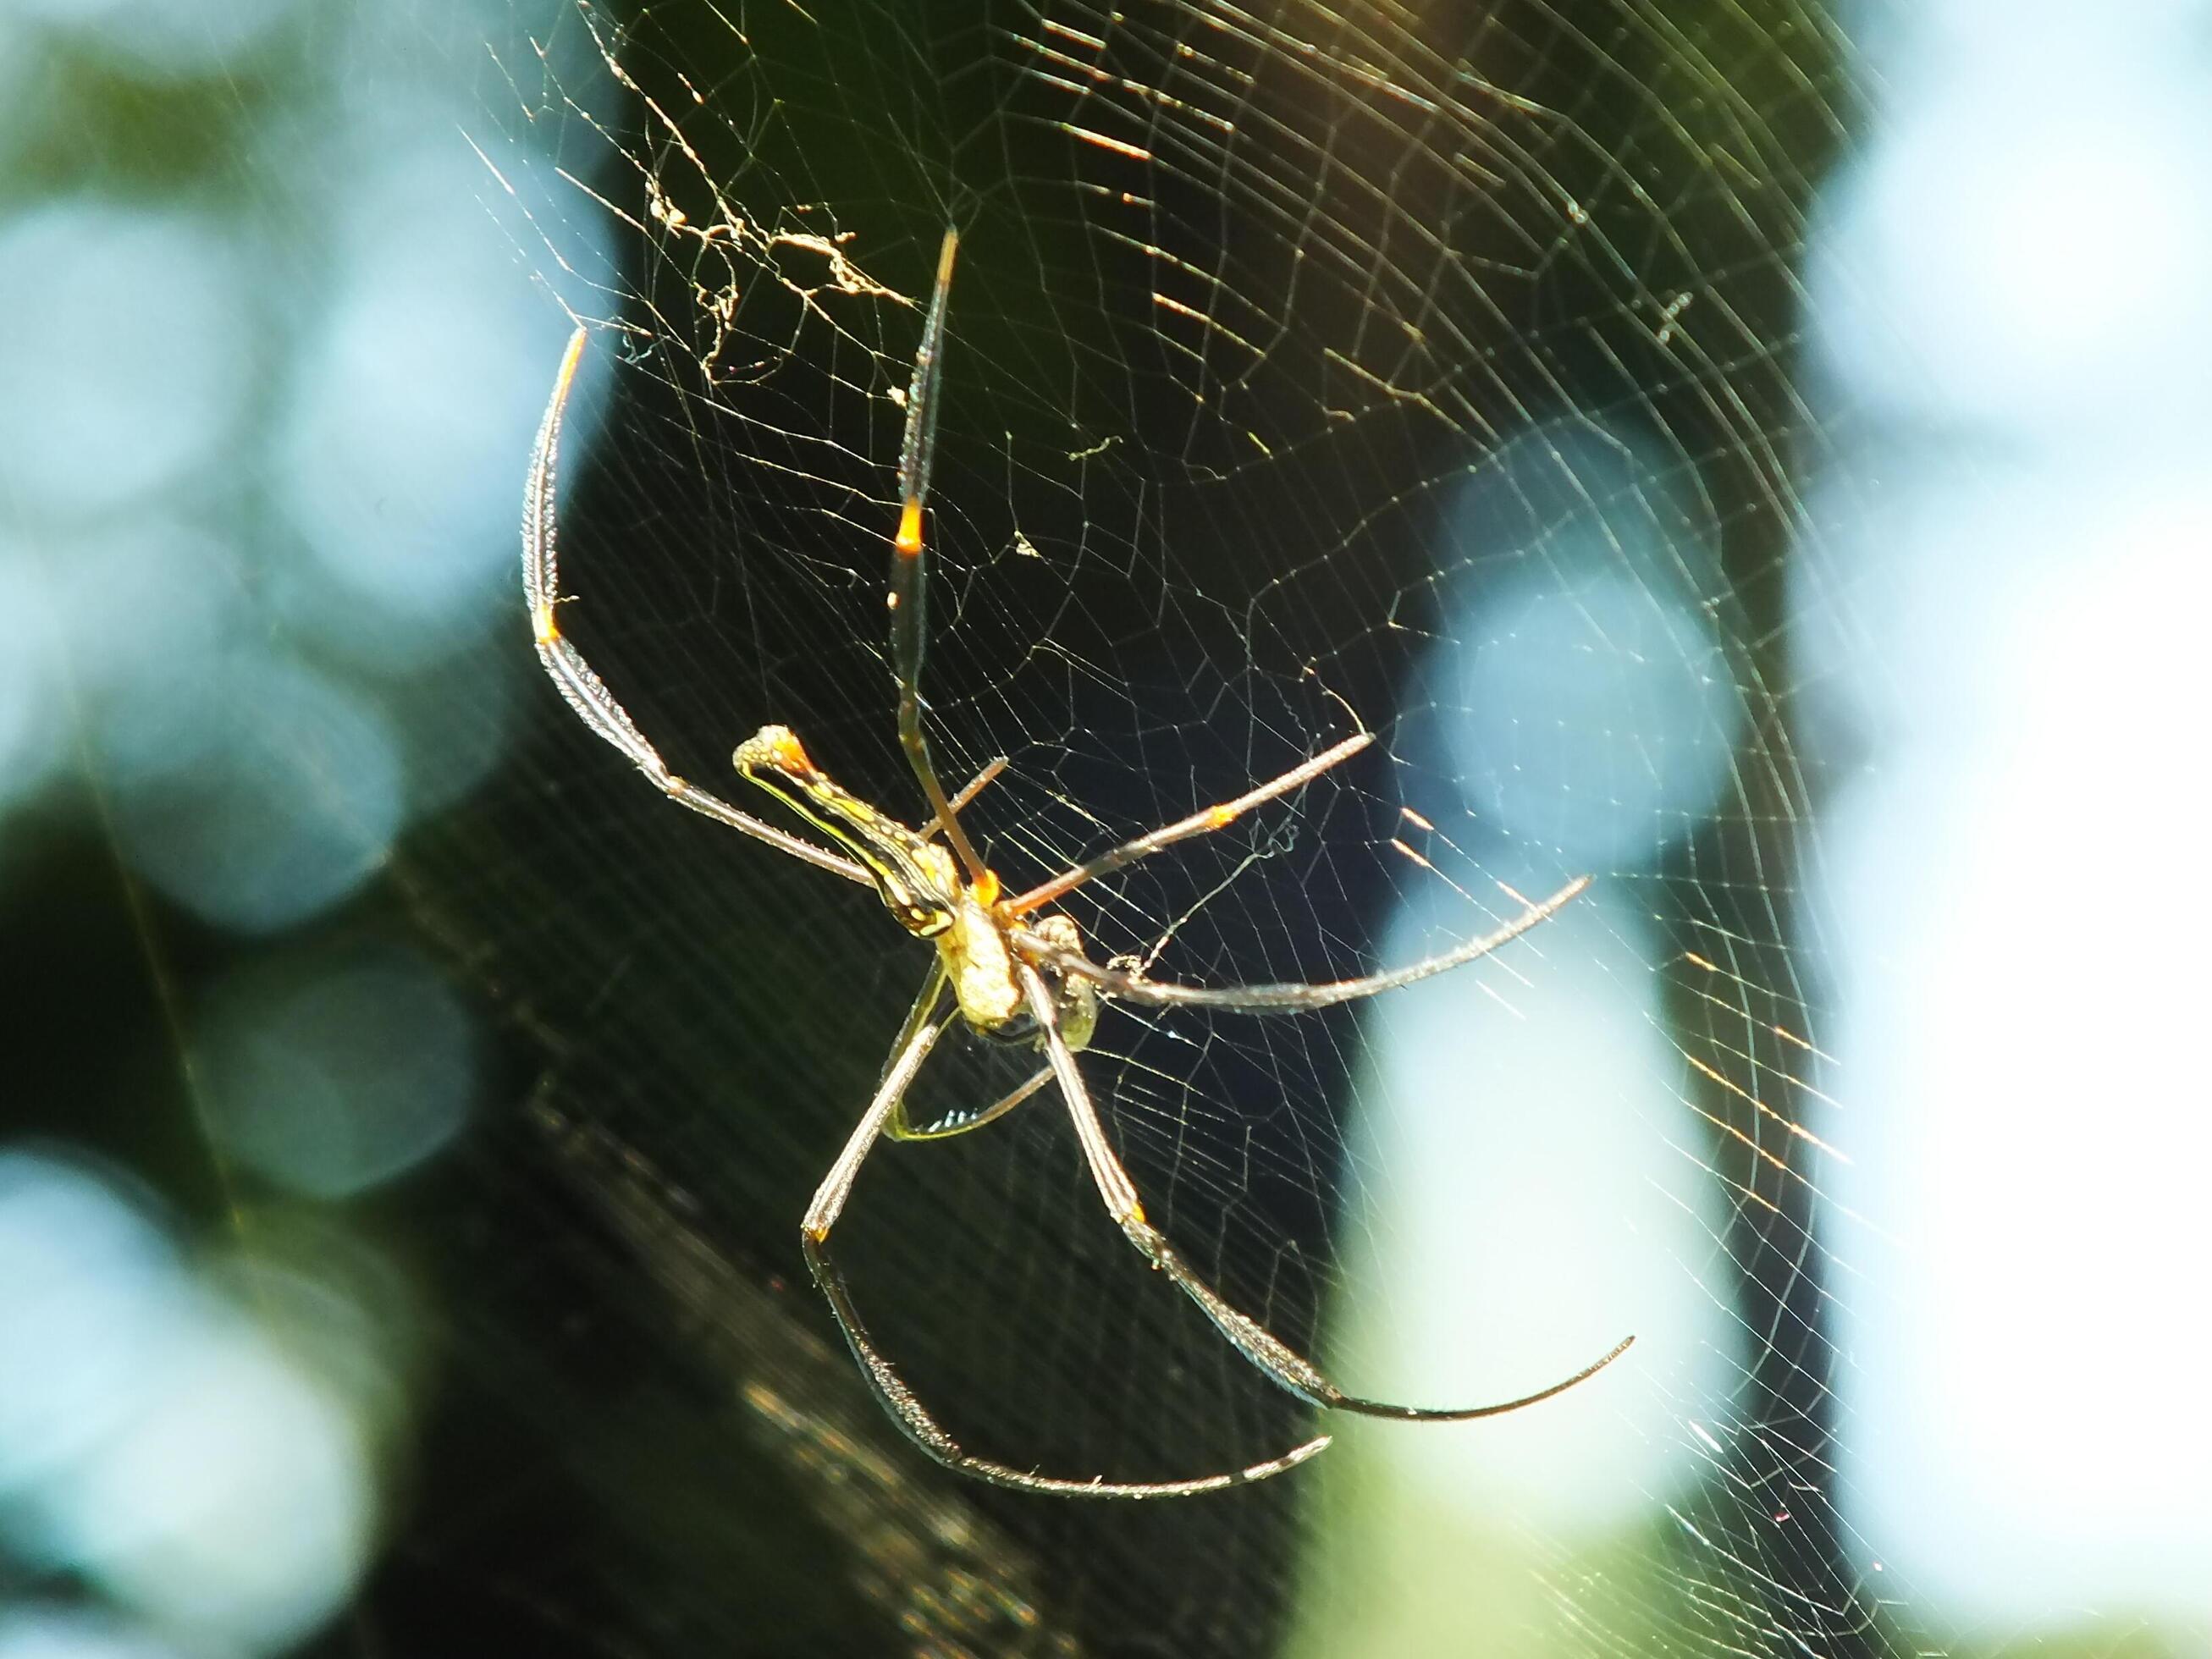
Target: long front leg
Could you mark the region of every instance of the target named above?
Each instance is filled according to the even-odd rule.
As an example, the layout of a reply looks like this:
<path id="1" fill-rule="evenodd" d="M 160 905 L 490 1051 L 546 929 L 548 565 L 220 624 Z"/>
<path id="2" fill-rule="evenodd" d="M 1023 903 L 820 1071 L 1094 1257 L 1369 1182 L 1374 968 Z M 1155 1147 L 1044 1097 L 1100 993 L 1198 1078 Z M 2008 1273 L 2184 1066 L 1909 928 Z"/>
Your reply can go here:
<path id="1" fill-rule="evenodd" d="M 587 335 L 580 326 L 570 337 L 535 443 L 526 484 L 522 540 L 523 580 L 535 645 L 542 665 L 568 705 L 586 726 L 623 754 L 661 793 L 695 811 L 854 882 L 866 884 L 872 879 L 860 865 L 758 819 L 674 774 L 588 662 L 560 630 L 556 511 L 558 446 L 565 407 Z"/>
<path id="2" fill-rule="evenodd" d="M 957 231 L 948 227 L 942 241 L 933 292 L 908 391 L 899 474 L 901 514 L 895 536 L 887 599 L 892 665 L 898 693 L 897 729 L 902 747 L 931 810 L 932 821 L 941 828 L 972 882 L 981 880 L 985 869 L 935 771 L 921 723 L 921 682 L 927 638 L 927 580 L 924 516 L 933 462 L 945 319 L 958 240 Z"/>

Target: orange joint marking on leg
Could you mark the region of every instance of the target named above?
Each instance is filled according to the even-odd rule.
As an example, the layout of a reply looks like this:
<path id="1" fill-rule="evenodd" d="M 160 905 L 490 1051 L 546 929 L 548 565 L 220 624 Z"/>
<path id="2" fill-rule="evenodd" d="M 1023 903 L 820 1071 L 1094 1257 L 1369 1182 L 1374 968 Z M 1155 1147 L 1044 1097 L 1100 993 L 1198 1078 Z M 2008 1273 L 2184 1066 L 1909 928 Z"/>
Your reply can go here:
<path id="1" fill-rule="evenodd" d="M 994 871 L 987 868 L 970 885 L 969 891 L 978 902 L 987 907 L 995 904 L 1000 896 L 1001 884 Z"/>
<path id="2" fill-rule="evenodd" d="M 1228 826 L 1240 815 L 1236 808 L 1224 805 L 1213 807 L 1206 813 L 1206 821 L 1212 829 L 1217 830 Z"/>
<path id="3" fill-rule="evenodd" d="M 533 633 L 536 643 L 541 646 L 550 645 L 561 637 L 551 605 L 541 604 L 532 608 Z"/>
<path id="4" fill-rule="evenodd" d="M 919 556 L 922 550 L 922 504 L 919 499 L 909 497 L 903 504 L 895 541 L 895 549 L 900 555 L 910 557 Z"/>
<path id="5" fill-rule="evenodd" d="M 781 768 L 796 773 L 812 773 L 817 769 L 795 733 L 787 728 L 781 728 L 772 738 L 769 746 L 774 762 Z"/>

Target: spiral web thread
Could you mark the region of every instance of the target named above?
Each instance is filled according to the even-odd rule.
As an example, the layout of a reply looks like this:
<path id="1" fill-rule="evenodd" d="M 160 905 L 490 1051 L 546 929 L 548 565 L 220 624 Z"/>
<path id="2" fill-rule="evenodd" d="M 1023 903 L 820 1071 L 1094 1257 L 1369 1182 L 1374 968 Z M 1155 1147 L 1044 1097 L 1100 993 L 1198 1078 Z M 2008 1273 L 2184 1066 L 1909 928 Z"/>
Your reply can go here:
<path id="1" fill-rule="evenodd" d="M 1466 1403 L 1540 1387 L 1633 1329 L 1642 1340 L 1592 1410 L 1656 1451 L 1620 1476 L 1595 1528 L 1501 1485 L 1449 1536 L 1492 1552 L 1505 1615 L 1533 1650 L 1842 1652 L 1906 1647 L 1909 1621 L 1832 1472 L 1838 1421 L 1822 1307 L 1849 1294 L 1851 1218 L 1823 1203 L 1823 1176 L 1850 1152 L 1847 1091 L 1820 1056 L 1820 923 L 1797 900 L 1823 780 L 1793 735 L 1782 576 L 1809 529 L 1792 483 L 1831 444 L 1793 384 L 1808 206 L 1849 120 L 1848 44 L 1811 9 L 1510 3 L 1457 14 L 1310 5 L 791 6 L 564 9 L 529 57 L 500 60 L 505 118 L 558 158 L 521 247 L 593 330 L 564 463 L 562 623 L 678 771 L 736 798 L 727 750 L 764 721 L 787 722 L 843 785 L 908 823 L 926 818 L 896 747 L 882 605 L 906 393 L 942 227 L 961 227 L 932 510 L 929 733 L 949 787 L 1007 757 L 964 822 L 1017 890 L 1126 836 L 1233 795 L 1363 729 L 1377 741 L 1293 797 L 1069 897 L 1092 950 L 1191 983 L 1341 978 L 1451 947 L 1584 873 L 1589 894 L 1505 952 L 1446 977 L 1465 1019 L 1538 1030 L 1559 1086 L 1531 1098 L 1464 1078 L 1476 1142 L 1464 1206 L 1534 1182 L 1559 1200 L 1484 1281 L 1535 1273 L 1566 1308 L 1530 1333 L 1486 1324 L 1471 1370 L 1396 1364 L 1394 1337 L 1464 1316 L 1397 1270 L 1408 1228 L 1382 1007 L 1272 1020 L 1114 1009 L 1085 1065 L 1154 1221 L 1234 1299 L 1370 1394 Z M 544 1045 L 544 1094 L 632 1161 L 574 1165 L 661 1267 L 702 1241 L 763 1283 L 797 1277 L 779 1317 L 826 1335 L 796 1264 L 796 1218 L 863 1101 L 926 960 L 868 895 L 672 811 L 550 703 L 538 742 L 439 902 Z M 1234 1466 L 1294 1444 L 1306 1422 L 1131 1256 L 1103 1218 L 1049 1094 L 968 1139 L 878 1152 L 840 1230 L 840 1251 L 878 1337 L 964 1440 L 1053 1471 L 1146 1480 Z M 1433 1568 L 1298 1533 L 1302 1497 L 1358 1537 L 1427 1429 L 1389 1426 L 1233 1501 L 1125 1510 L 947 1492 L 1020 1538 L 967 1557 L 1016 1619 L 1037 1641 L 1243 1653 L 1279 1636 L 1334 1652 Z M 1575 1050 L 1627 1024 L 1640 1041 L 1621 1099 L 1564 1145 L 1480 1139 L 1526 1113 L 1577 1121 Z M 1023 1060 L 951 1043 L 923 1093 L 945 1111 L 985 1099 Z M 615 274 L 560 270 L 573 227 L 603 216 L 622 251 Z M 939 1476 L 866 1412 L 886 1468 L 927 1490 Z M 632 1180 L 649 1167 L 669 1182 L 658 1231 L 639 1229 Z M 1657 1259 L 1628 1289 L 1593 1262 Z"/>

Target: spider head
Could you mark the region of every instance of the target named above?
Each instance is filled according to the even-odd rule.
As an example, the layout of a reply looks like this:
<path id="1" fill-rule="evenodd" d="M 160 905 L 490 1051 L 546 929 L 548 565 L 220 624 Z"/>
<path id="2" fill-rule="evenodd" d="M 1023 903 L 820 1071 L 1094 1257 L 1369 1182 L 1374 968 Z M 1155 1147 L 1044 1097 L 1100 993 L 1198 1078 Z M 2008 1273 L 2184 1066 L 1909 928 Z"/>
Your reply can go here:
<path id="1" fill-rule="evenodd" d="M 781 725 L 768 725 L 737 748 L 732 760 L 742 777 L 781 799 L 836 842 L 869 872 L 887 909 L 908 933 L 921 939 L 938 939 L 953 927 L 963 885 L 952 855 L 841 787 L 816 766 L 794 732 Z"/>
<path id="2" fill-rule="evenodd" d="M 788 726 L 773 724 L 765 726 L 736 749 L 732 760 L 740 773 L 750 774 L 755 769 L 763 768 L 788 776 L 803 786 L 822 776 L 796 735 Z"/>

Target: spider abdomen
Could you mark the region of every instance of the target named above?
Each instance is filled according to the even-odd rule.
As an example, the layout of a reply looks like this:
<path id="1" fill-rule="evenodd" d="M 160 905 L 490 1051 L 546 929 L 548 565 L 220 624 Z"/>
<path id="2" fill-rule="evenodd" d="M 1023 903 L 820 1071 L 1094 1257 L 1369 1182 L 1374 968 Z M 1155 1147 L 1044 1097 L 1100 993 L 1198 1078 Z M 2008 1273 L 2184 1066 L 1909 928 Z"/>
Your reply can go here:
<path id="1" fill-rule="evenodd" d="M 1022 997 L 1004 933 L 990 910 L 971 893 L 963 893 L 950 926 L 935 939 L 963 1018 L 970 1027 L 984 1036 L 994 1036 L 1010 1025 L 1022 1011 Z"/>

